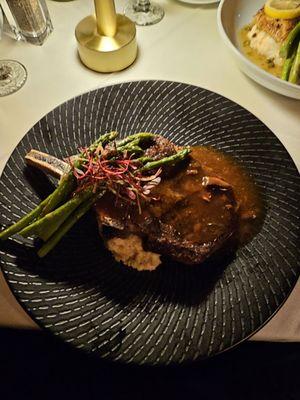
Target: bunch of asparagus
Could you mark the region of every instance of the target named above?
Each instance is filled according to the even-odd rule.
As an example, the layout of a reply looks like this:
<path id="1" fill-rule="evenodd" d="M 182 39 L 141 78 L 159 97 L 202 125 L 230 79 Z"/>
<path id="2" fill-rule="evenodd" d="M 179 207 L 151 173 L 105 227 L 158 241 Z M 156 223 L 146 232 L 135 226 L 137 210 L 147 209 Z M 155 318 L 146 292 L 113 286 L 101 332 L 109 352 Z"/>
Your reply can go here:
<path id="1" fill-rule="evenodd" d="M 106 181 L 96 187 L 91 185 L 77 192 L 77 181 L 74 175 L 74 168 L 78 171 L 84 171 L 87 160 L 83 157 L 83 153 L 81 153 L 71 159 L 73 168 L 62 176 L 56 189 L 34 209 L 11 226 L 0 232 L 0 239 L 4 240 L 17 233 L 24 237 L 33 236 L 37 236 L 45 242 L 38 252 L 39 257 L 43 257 L 51 251 L 62 238 L 73 226 L 107 190 Z M 106 149 L 107 144 L 110 151 L 110 157 L 116 159 L 121 155 L 130 154 L 130 159 L 138 165 L 137 171 L 141 173 L 154 170 L 164 165 L 173 165 L 180 161 L 185 159 L 190 151 L 190 148 L 183 148 L 174 155 L 157 160 L 154 160 L 150 157 L 145 156 L 142 145 L 146 142 L 154 138 L 155 135 L 151 133 L 138 133 L 127 137 L 120 141 L 116 142 L 117 132 L 111 132 L 100 136 L 93 144 L 88 147 L 89 152 L 97 156 L 99 149 Z"/>
<path id="2" fill-rule="evenodd" d="M 294 29 L 290 32 L 287 38 L 283 44 L 280 50 L 280 54 L 285 60 L 282 71 L 281 78 L 285 80 L 295 84 L 300 83 L 300 22 L 298 22 Z"/>

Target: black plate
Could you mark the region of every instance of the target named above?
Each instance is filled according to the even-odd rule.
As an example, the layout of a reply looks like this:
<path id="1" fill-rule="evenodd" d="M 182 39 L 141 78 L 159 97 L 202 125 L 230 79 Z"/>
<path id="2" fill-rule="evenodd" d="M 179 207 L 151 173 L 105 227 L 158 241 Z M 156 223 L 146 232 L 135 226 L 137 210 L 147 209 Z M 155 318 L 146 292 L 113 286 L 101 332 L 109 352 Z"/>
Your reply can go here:
<path id="1" fill-rule="evenodd" d="M 33 318 L 41 325 L 75 346 L 108 359 L 126 362 L 157 364 L 179 363 L 208 357 L 228 349 L 248 337 L 263 325 L 284 302 L 297 280 L 299 273 L 299 227 L 300 181 L 298 173 L 289 155 L 277 138 L 254 116 L 230 100 L 201 88 L 179 83 L 160 81 L 140 81 L 109 86 L 83 95 L 71 100 L 55 109 L 34 126 L 17 146 L 5 168 L 0 183 L 1 214 L 0 224 L 7 225 L 26 213 L 52 189 L 43 174 L 25 166 L 24 157 L 29 149 L 34 148 L 62 157 L 75 153 L 78 146 L 91 143 L 99 133 L 111 130 L 118 130 L 122 136 L 140 131 L 160 132 L 180 145 L 210 145 L 235 157 L 248 169 L 263 192 L 266 208 L 266 216 L 260 233 L 247 245 L 237 252 L 235 258 L 216 265 L 208 264 L 192 268 L 169 262 L 153 273 L 137 272 L 115 262 L 102 245 L 92 213 L 84 218 L 44 260 L 37 259 L 32 240 L 18 237 L 1 244 L 2 268 L 16 297 Z"/>

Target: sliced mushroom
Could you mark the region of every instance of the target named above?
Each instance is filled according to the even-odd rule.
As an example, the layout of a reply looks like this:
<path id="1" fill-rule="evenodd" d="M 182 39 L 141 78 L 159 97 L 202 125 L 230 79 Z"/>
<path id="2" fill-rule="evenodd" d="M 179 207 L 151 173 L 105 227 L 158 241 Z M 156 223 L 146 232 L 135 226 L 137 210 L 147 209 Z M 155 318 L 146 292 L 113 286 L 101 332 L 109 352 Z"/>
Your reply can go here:
<path id="1" fill-rule="evenodd" d="M 206 188 L 206 187 L 213 186 L 218 187 L 223 190 L 227 190 L 232 189 L 232 186 L 224 180 L 218 177 L 214 176 L 204 176 L 202 179 L 202 186 Z"/>

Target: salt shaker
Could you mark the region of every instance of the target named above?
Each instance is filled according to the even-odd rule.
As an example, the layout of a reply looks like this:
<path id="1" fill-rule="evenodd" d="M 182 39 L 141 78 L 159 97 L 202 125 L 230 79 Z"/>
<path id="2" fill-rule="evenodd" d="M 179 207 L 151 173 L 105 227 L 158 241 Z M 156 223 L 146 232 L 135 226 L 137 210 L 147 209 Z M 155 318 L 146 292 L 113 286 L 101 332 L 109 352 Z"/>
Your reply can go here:
<path id="1" fill-rule="evenodd" d="M 16 39 L 19 40 L 23 39 L 30 43 L 37 45 L 42 45 L 53 29 L 47 6 L 46 5 L 45 0 L 0 0 L 0 5 L 1 5 L 5 16 Z"/>

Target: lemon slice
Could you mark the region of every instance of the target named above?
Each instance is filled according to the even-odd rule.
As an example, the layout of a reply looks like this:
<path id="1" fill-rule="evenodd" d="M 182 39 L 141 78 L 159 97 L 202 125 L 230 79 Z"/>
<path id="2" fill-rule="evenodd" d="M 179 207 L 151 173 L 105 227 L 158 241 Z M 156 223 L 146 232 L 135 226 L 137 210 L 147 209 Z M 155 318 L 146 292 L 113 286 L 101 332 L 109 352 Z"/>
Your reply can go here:
<path id="1" fill-rule="evenodd" d="M 300 17 L 300 0 L 268 0 L 265 4 L 264 9 L 265 13 L 270 17 L 277 19 L 292 19 Z"/>

